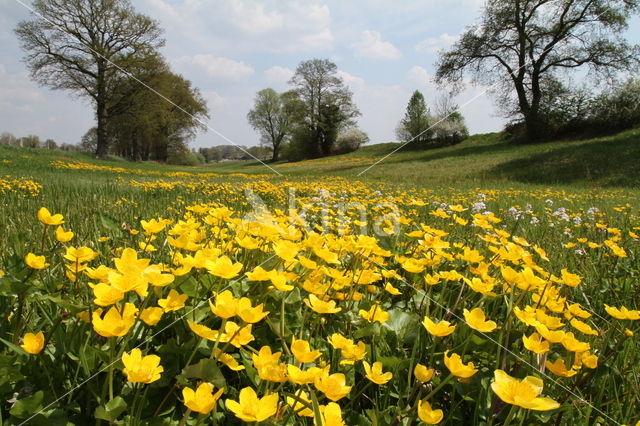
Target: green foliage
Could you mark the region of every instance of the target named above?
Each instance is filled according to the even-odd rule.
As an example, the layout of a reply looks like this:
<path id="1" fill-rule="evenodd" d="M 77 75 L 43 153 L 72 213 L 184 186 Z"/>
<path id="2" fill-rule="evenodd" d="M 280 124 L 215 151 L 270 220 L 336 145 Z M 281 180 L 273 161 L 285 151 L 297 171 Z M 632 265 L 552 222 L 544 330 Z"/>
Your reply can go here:
<path id="1" fill-rule="evenodd" d="M 430 112 L 423 95 L 420 91 L 416 90 L 412 95 L 408 103 L 404 117 L 400 122 L 396 130 L 396 134 L 399 140 L 403 142 L 411 142 L 417 146 L 424 146 L 433 135 L 433 130 L 430 129 L 433 119 L 430 114 Z"/>
<path id="2" fill-rule="evenodd" d="M 191 166 L 195 166 L 200 165 L 205 163 L 205 157 L 201 154 L 196 152 L 184 151 L 176 151 L 167 156 L 167 164 L 176 165 Z"/>

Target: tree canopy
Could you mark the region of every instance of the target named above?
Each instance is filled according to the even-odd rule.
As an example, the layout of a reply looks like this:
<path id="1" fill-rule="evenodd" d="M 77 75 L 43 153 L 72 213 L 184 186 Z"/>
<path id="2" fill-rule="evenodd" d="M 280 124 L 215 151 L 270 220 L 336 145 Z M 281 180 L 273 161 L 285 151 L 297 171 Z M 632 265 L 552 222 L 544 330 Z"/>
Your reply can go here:
<path id="1" fill-rule="evenodd" d="M 108 124 L 113 111 L 123 99 L 117 88 L 122 68 L 127 71 L 144 68 L 143 64 L 154 51 L 163 45 L 162 31 L 156 21 L 135 11 L 129 0 L 35 0 L 32 6 L 34 11 L 32 20 L 20 22 L 15 30 L 23 48 L 27 53 L 24 59 L 34 79 L 39 83 L 54 89 L 69 90 L 83 97 L 89 98 L 95 107 L 97 122 L 97 156 L 104 159 L 108 153 Z"/>
<path id="2" fill-rule="evenodd" d="M 640 2 L 636 0 L 488 0 L 480 23 L 468 27 L 454 46 L 441 54 L 437 67 L 437 81 L 452 83 L 459 88 L 465 73 L 469 71 L 477 82 L 494 85 L 502 105 L 509 115 L 521 117 L 526 127 L 526 133 L 529 141 L 543 138 L 544 118 L 541 113 L 541 105 L 545 84 L 562 76 L 564 71 L 586 66 L 597 72 L 609 72 L 613 70 L 630 70 L 638 65 L 639 46 L 630 44 L 620 36 L 627 27 L 630 15 L 638 11 Z"/>

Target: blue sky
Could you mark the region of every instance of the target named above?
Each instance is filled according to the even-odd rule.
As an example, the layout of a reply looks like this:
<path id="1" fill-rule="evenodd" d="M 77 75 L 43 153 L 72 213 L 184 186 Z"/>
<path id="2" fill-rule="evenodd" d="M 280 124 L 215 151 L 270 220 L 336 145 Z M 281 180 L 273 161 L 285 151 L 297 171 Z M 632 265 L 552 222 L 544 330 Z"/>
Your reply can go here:
<path id="1" fill-rule="evenodd" d="M 337 64 L 341 75 L 354 93 L 354 99 L 363 115 L 359 119 L 359 127 L 368 133 L 373 143 L 395 141 L 394 131 L 412 92 L 417 89 L 424 93 L 429 103 L 439 93 L 431 80 L 438 50 L 450 46 L 464 29 L 478 19 L 483 0 L 384 0 L 301 1 L 289 0 L 133 0 L 134 8 L 156 19 L 165 30 L 166 46 L 162 49 L 174 70 L 192 81 L 208 101 L 211 115 L 210 126 L 239 145 L 256 145 L 259 137 L 247 124 L 246 117 L 256 92 L 269 86 L 282 91 L 288 88 L 286 83 L 300 61 L 315 58 L 329 58 Z M 77 143 L 84 132 L 93 125 L 93 111 L 89 104 L 67 92 L 58 92 L 43 88 L 30 81 L 21 59 L 23 55 L 12 30 L 18 21 L 29 18 L 29 11 L 16 0 L 0 0 L 0 131 L 9 131 L 18 136 L 33 134 L 63 142 Z M 461 110 L 472 133 L 481 133 L 499 130 L 504 123 L 489 95 L 482 95 Z M 212 132 L 202 133 L 191 143 L 191 147 L 204 147 L 228 143 Z M 461 105 L 482 93 L 486 88 L 469 86 L 456 100 Z M 640 41 L 639 19 L 633 19 L 628 39 L 634 42 Z"/>

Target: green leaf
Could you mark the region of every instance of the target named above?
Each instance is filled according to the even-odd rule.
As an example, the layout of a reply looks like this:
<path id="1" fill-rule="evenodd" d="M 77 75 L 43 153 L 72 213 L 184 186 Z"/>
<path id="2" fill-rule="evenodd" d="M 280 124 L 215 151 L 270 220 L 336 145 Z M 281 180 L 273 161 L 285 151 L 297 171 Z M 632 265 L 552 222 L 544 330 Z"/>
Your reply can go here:
<path id="1" fill-rule="evenodd" d="M 95 411 L 95 418 L 104 420 L 112 422 L 116 420 L 120 414 L 122 414 L 127 408 L 127 404 L 121 396 L 117 396 L 103 406 L 97 407 Z"/>
<path id="2" fill-rule="evenodd" d="M 34 394 L 30 396 L 17 401 L 10 410 L 10 414 L 18 418 L 22 419 L 34 414 L 41 410 L 42 406 L 41 406 L 44 394 L 43 391 L 39 391 Z"/>
<path id="3" fill-rule="evenodd" d="M 218 389 L 226 388 L 226 382 L 215 360 L 211 359 L 202 359 L 197 363 L 186 367 L 182 370 L 181 375 L 182 376 L 189 379 L 199 379 L 213 384 Z"/>

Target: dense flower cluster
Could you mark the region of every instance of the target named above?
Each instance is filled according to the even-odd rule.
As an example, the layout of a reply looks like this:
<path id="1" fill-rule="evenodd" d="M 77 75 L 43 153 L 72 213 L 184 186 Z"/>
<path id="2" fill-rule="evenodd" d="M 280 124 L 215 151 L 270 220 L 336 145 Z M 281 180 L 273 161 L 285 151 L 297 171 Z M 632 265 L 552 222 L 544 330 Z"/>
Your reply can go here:
<path id="1" fill-rule="evenodd" d="M 271 421 L 280 424 L 307 424 L 305 418 L 322 425 L 381 423 L 411 424 L 416 418 L 427 424 L 476 422 L 516 415 L 535 423 L 536 413 L 578 403 L 575 389 L 632 340 L 640 315 L 636 301 L 611 297 L 610 304 L 594 302 L 584 295 L 608 285 L 611 290 L 628 284 L 626 273 L 636 267 L 640 228 L 631 206 L 620 206 L 621 225 L 608 225 L 608 215 L 594 208 L 558 209 L 543 200 L 553 196 L 543 190 L 533 196 L 542 206 L 497 206 L 507 192 L 461 193 L 450 196 L 455 201 L 426 201 L 431 192 L 374 191 L 354 182 L 347 191 L 341 178 L 325 181 L 323 193 L 311 195 L 307 182 L 292 182 L 300 210 L 256 210 L 255 203 L 241 201 L 249 188 L 273 205 L 286 204 L 286 192 L 275 182 L 243 183 L 232 190 L 230 184 L 179 181 L 131 184 L 171 190 L 188 184 L 201 194 L 218 194 L 218 201 L 186 205 L 180 216 L 144 218 L 132 228 L 97 242 L 77 237 L 63 215 L 43 208 L 34 215 L 43 227 L 42 244 L 29 245 L 22 257 L 23 268 L 3 265 L 0 280 L 26 283 L 37 288 L 38 299 L 18 295 L 10 320 L 16 329 L 15 350 L 45 366 L 60 359 L 59 369 L 101 378 L 85 403 L 101 419 L 165 416 L 175 422 L 197 415 L 219 423 Z M 44 369 L 47 379 L 39 383 L 55 407 L 67 404 L 54 396 L 76 382 L 73 376 L 57 376 Z M 544 232 L 555 232 L 562 245 L 545 245 Z M 540 231 L 535 223 L 548 223 L 550 231 Z M 59 167 L 85 167 L 78 163 L 64 163 Z M 599 275 L 591 269 L 597 260 Z"/>

